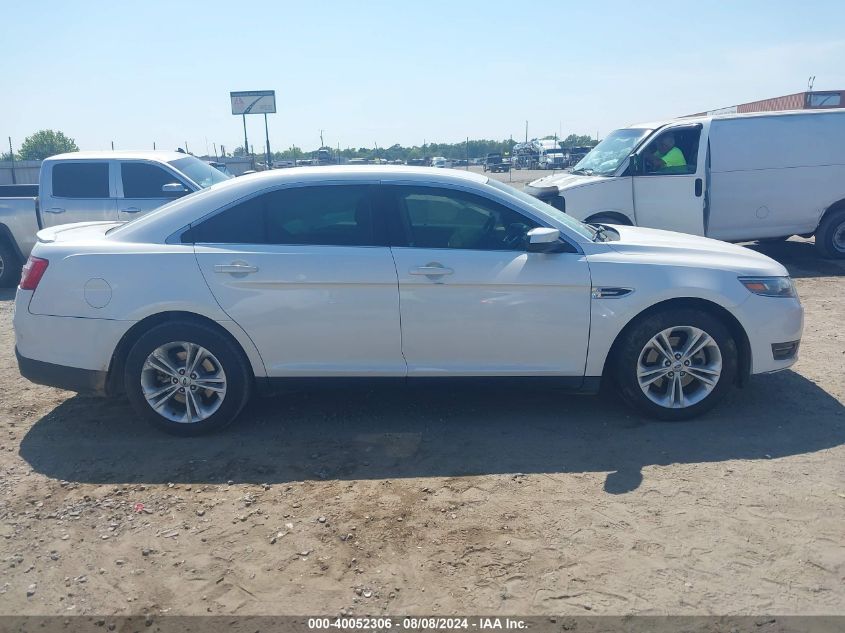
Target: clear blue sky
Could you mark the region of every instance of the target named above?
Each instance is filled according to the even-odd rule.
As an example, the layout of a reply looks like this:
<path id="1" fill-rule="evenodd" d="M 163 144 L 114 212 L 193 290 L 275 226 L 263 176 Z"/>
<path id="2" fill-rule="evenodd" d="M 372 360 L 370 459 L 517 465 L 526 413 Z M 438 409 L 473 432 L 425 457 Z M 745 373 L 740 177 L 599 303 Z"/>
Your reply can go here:
<path id="1" fill-rule="evenodd" d="M 0 7 L 0 137 L 12 136 L 17 148 L 25 136 L 41 128 L 58 129 L 75 138 L 82 149 L 134 148 L 174 148 L 187 142 L 196 154 L 215 142 L 232 149 L 243 141 L 241 119 L 230 114 L 230 90 L 276 89 L 279 112 L 270 116 L 270 138 L 275 150 L 295 145 L 311 150 L 319 145 L 319 129 L 324 129 L 327 144 L 354 147 L 484 138 L 522 138 L 527 118 L 531 137 L 563 131 L 594 134 L 639 121 L 678 115 L 804 90 L 810 75 L 817 75 L 815 89 L 845 89 L 845 2 L 615 2 L 413 0 L 382 2 L 141 1 L 15 1 Z M 248 118 L 250 142 L 258 150 L 263 140 L 263 117 Z"/>

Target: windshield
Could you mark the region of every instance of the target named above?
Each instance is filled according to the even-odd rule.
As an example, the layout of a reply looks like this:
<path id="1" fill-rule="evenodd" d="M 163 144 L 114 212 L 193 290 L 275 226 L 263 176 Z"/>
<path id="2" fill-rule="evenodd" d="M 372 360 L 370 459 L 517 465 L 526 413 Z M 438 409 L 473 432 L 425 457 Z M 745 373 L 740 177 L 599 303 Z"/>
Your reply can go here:
<path id="1" fill-rule="evenodd" d="M 583 237 L 591 240 L 596 233 L 586 225 L 563 212 L 542 201 L 537 198 L 515 188 L 493 179 L 488 179 L 488 184 L 532 207 L 540 216 L 545 216 L 571 229 Z"/>
<path id="2" fill-rule="evenodd" d="M 206 188 L 219 182 L 223 182 L 233 176 L 228 175 L 208 164 L 192 156 L 188 156 L 169 162 L 169 164 L 182 173 L 202 188 Z"/>
<path id="3" fill-rule="evenodd" d="M 627 158 L 642 139 L 652 130 L 627 128 L 614 131 L 591 150 L 574 168 L 572 172 L 594 175 L 608 176 L 614 174 L 623 161 Z"/>

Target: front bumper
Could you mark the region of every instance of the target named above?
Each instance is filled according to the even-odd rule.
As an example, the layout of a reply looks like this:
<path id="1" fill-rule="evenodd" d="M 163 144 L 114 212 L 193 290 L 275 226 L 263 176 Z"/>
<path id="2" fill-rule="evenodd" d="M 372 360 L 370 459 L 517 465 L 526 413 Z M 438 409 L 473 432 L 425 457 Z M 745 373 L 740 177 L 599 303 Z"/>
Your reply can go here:
<path id="1" fill-rule="evenodd" d="M 783 370 L 793 365 L 798 360 L 798 349 L 803 331 L 804 310 L 798 299 L 772 298 L 754 295 L 740 307 L 740 319 L 747 333 L 751 349 L 751 374 L 768 373 Z M 786 349 L 790 353 L 782 353 Z"/>
<path id="2" fill-rule="evenodd" d="M 106 386 L 107 372 L 69 367 L 23 357 L 16 347 L 15 352 L 19 370 L 22 376 L 34 383 L 76 392 L 98 395 L 106 395 Z"/>

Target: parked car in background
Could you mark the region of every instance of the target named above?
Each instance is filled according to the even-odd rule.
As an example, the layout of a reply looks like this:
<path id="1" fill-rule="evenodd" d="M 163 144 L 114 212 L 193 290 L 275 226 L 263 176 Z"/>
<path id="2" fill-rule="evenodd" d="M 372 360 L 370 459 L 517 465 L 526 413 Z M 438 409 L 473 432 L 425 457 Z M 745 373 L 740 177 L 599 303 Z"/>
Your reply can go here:
<path id="1" fill-rule="evenodd" d="M 816 246 L 824 257 L 845 258 L 845 110 L 734 114 L 686 118 L 632 126 L 614 131 L 581 160 L 570 173 L 546 177 L 530 183 L 528 191 L 573 216 L 589 223 L 622 224 L 659 228 L 732 241 L 787 238 L 792 235 L 815 236 Z M 657 159 L 665 150 L 681 156 L 681 164 L 667 165 Z"/>
<path id="2" fill-rule="evenodd" d="M 128 220 L 148 212 L 176 198 L 231 178 L 206 162 L 180 152 L 152 151 L 114 151 L 110 152 L 78 152 L 53 156 L 42 162 L 37 189 L 21 190 L 20 186 L 0 187 L 0 286 L 13 286 L 17 281 L 20 269 L 35 242 L 35 234 L 41 228 L 83 221 L 109 221 Z"/>
<path id="3" fill-rule="evenodd" d="M 47 228 L 40 231 L 16 297 L 14 323 L 20 373 L 36 383 L 109 395 L 125 393 L 140 416 L 168 432 L 187 436 L 220 428 L 235 419 L 253 392 L 264 392 L 308 378 L 375 378 L 448 380 L 459 377 L 541 379 L 549 386 L 594 392 L 602 379 L 645 415 L 670 420 L 686 419 L 706 411 L 748 375 L 782 370 L 796 361 L 804 314 L 785 267 L 749 249 L 699 237 L 636 227 L 591 227 L 508 185 L 469 171 L 392 167 L 334 167 L 273 171 L 235 179 L 125 224 L 101 221 Z"/>
<path id="4" fill-rule="evenodd" d="M 437 168 L 449 168 L 453 167 L 453 162 L 445 157 L 433 157 L 431 160 L 431 166 Z"/>
<path id="5" fill-rule="evenodd" d="M 488 153 L 483 164 L 483 172 L 509 172 L 511 165 L 509 162 L 504 161 L 500 153 Z"/>

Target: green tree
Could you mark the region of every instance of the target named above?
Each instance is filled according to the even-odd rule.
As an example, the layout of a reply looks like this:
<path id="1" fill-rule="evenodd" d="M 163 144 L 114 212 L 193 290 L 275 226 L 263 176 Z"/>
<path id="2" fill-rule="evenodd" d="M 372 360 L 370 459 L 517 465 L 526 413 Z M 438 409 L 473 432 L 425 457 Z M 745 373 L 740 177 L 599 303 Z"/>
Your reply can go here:
<path id="1" fill-rule="evenodd" d="M 62 153 L 79 151 L 78 147 L 73 139 L 64 135 L 61 131 L 45 130 L 40 130 L 25 139 L 18 154 L 22 160 L 42 160 L 50 156 Z"/>

